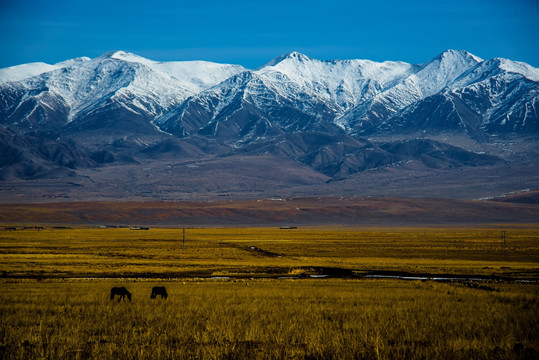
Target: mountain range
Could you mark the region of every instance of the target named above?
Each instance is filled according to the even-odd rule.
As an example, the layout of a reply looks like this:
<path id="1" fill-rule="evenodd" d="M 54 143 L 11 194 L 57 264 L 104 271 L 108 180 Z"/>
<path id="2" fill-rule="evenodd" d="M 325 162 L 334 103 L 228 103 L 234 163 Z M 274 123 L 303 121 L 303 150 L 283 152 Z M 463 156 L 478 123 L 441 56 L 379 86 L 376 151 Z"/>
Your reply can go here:
<path id="1" fill-rule="evenodd" d="M 536 164 L 539 129 L 539 70 L 525 63 L 499 58 L 484 60 L 465 51 L 447 50 L 422 65 L 389 61 L 349 60 L 321 61 L 296 52 L 283 55 L 254 70 L 237 65 L 211 63 L 205 61 L 163 62 L 153 61 L 125 51 L 114 51 L 92 59 L 83 57 L 54 64 L 32 63 L 0 69 L 0 192 L 7 199 L 31 200 L 61 196 L 76 198 L 155 198 L 168 200 L 201 196 L 267 196 L 287 194 L 418 195 L 461 197 L 498 196 L 502 193 L 538 186 L 539 172 Z"/>

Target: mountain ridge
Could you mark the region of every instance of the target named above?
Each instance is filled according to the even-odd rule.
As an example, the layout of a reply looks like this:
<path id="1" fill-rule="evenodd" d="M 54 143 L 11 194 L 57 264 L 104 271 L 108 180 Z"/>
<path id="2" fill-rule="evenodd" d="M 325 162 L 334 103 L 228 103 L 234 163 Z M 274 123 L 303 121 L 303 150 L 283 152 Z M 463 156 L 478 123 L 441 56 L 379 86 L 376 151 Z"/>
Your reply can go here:
<path id="1" fill-rule="evenodd" d="M 75 58 L 51 65 L 42 63 L 24 64 L 0 70 L 0 127 L 6 131 L 1 139 L 5 157 L 14 157 L 0 166 L 0 178 L 30 182 L 67 176 L 85 183 L 87 178 L 94 180 L 105 174 L 113 182 L 132 182 L 134 188 L 180 186 L 181 181 L 169 178 L 168 171 L 181 173 L 178 162 L 211 164 L 222 171 L 224 163 L 233 167 L 247 156 L 251 165 L 258 158 L 271 167 L 306 177 L 304 181 L 296 177 L 283 187 L 310 186 L 338 189 L 344 184 L 354 184 L 368 173 L 384 170 L 393 177 L 399 173 L 456 171 L 475 167 L 489 172 L 509 166 L 535 168 L 539 130 L 539 70 L 527 64 L 500 58 L 484 60 L 464 50 L 447 50 L 421 65 L 395 61 L 376 62 L 368 60 L 318 60 L 297 52 L 282 55 L 255 69 L 203 61 L 160 62 L 118 49 L 95 58 Z M 230 175 L 224 184 L 213 184 L 205 179 L 198 185 L 189 182 L 189 191 L 224 191 L 228 188 L 249 193 L 258 188 L 270 191 L 278 182 L 264 180 L 264 172 L 255 173 L 238 165 L 236 171 L 245 173 L 245 183 L 238 188 Z M 144 170 L 158 163 L 162 166 L 161 177 L 150 181 Z M 32 141 L 59 153 L 53 156 L 30 145 Z M 535 170 L 529 170 L 526 182 L 536 177 Z M 190 174 L 207 174 L 193 168 L 188 168 Z"/>

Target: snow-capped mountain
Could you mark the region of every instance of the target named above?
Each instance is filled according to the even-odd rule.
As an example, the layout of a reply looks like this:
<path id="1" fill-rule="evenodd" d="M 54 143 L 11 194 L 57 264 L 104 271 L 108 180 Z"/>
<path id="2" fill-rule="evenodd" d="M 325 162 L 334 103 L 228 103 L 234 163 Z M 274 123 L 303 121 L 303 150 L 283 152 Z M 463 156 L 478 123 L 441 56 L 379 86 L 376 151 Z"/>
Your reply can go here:
<path id="1" fill-rule="evenodd" d="M 417 65 L 389 61 L 380 63 L 367 60 L 342 60 L 322 61 L 294 52 L 276 58 L 256 70 L 249 70 L 237 65 L 219 64 L 201 61 L 181 62 L 157 62 L 123 51 L 110 52 L 94 59 L 78 58 L 51 65 L 40 63 L 26 64 L 0 70 L 0 124 L 21 129 L 58 129 L 66 126 L 73 130 L 108 128 L 123 129 L 149 129 L 156 125 L 163 131 L 182 137 L 199 134 L 233 142 L 245 143 L 284 132 L 312 130 L 335 131 L 339 128 L 352 135 L 358 135 L 415 128 L 419 131 L 471 128 L 482 131 L 537 131 L 537 97 L 539 79 L 538 70 L 526 64 L 503 59 L 483 60 L 465 51 L 448 50 L 426 63 Z"/>
<path id="2" fill-rule="evenodd" d="M 156 124 L 163 130 L 181 136 L 198 133 L 232 142 L 237 141 L 244 143 L 283 132 L 328 129 L 338 126 L 350 135 L 375 134 L 382 132 L 407 129 L 419 131 L 430 130 L 459 130 L 463 127 L 451 118 L 450 110 L 456 105 L 438 107 L 433 105 L 437 98 L 465 97 L 467 112 L 472 111 L 474 119 L 464 121 L 477 123 L 473 129 L 490 132 L 504 131 L 502 127 L 510 131 L 538 131 L 536 106 L 537 98 L 537 69 L 525 64 L 504 60 L 483 60 L 465 51 L 448 50 L 425 64 L 413 65 L 400 62 L 386 62 L 380 63 L 364 60 L 349 60 L 319 61 L 295 52 L 276 58 L 257 70 L 244 72 L 196 95 L 171 112 L 156 119 Z M 504 83 L 507 90 L 493 89 L 492 83 Z M 429 124 L 417 120 L 424 117 L 430 119 Z M 432 127 L 432 121 L 446 125 Z M 485 102 L 491 102 L 491 106 L 484 106 Z M 514 125 L 519 121 L 525 125 Z M 495 122 L 504 126 L 494 126 Z"/>
<path id="3" fill-rule="evenodd" d="M 407 75 L 392 86 L 381 91 L 366 102 L 361 104 L 354 109 L 337 120 L 341 124 L 351 132 L 356 133 L 368 132 L 378 127 L 381 123 L 390 118 L 406 107 L 420 100 L 437 93 L 446 87 L 462 74 L 479 63 L 481 59 L 465 51 L 448 50 L 427 63 L 415 66 Z"/>
<path id="4" fill-rule="evenodd" d="M 414 103 L 402 111 L 393 118 L 387 120 L 384 125 L 396 131 L 419 129 L 435 131 L 461 130 L 473 135 L 480 133 L 494 134 L 505 133 L 536 133 L 539 129 L 539 70 L 524 63 L 516 62 L 505 59 L 491 59 L 478 64 L 464 73 L 448 86 L 435 94 Z"/>
<path id="5" fill-rule="evenodd" d="M 322 130 L 339 131 L 343 126 L 335 120 L 359 104 L 369 101 L 377 94 L 407 76 L 412 70 L 412 65 L 400 62 L 390 62 L 378 63 L 366 60 L 348 60 L 322 61 L 294 52 L 274 59 L 257 70 L 241 73 L 214 87 L 202 92 L 188 100 L 177 109 L 155 121 L 162 129 L 182 136 L 198 132 L 211 136 L 221 137 L 226 136 L 227 141 L 240 140 L 244 142 L 289 131 Z"/>
<path id="6" fill-rule="evenodd" d="M 112 164 L 128 165 L 185 159 L 196 161 L 201 158 L 226 159 L 245 156 L 285 163 L 311 179 L 345 179 L 357 173 L 382 168 L 414 168 L 445 169 L 476 166 L 499 166 L 505 162 L 495 153 L 489 153 L 489 138 L 504 136 L 539 136 L 539 70 L 527 64 L 501 59 L 483 60 L 465 51 L 447 50 L 424 64 L 409 64 L 404 62 L 359 60 L 317 60 L 296 52 L 279 56 L 257 69 L 250 70 L 238 65 L 219 64 L 202 61 L 176 62 L 156 62 L 125 51 L 110 52 L 93 59 L 78 58 L 51 65 L 41 63 L 25 64 L 0 70 L 0 125 L 3 129 L 0 146 L 5 156 L 17 158 L 0 164 L 0 177 L 28 178 L 76 172 L 78 168 L 106 167 Z M 449 135 L 459 137 L 459 141 L 444 142 Z M 41 146 L 29 146 L 33 141 Z"/>
<path id="7" fill-rule="evenodd" d="M 401 62 L 390 62 L 378 63 L 367 60 L 345 60 L 323 61 L 312 59 L 296 52 L 275 59 L 258 70 L 258 74 L 272 84 L 274 88 L 291 98 L 294 93 L 301 92 L 313 98 L 318 98 L 322 101 L 327 102 L 339 114 L 344 113 L 358 104 L 370 99 L 375 89 L 384 89 L 409 74 L 412 66 Z"/>
<path id="8" fill-rule="evenodd" d="M 163 73 L 176 79 L 182 83 L 182 87 L 189 90 L 193 95 L 205 89 L 217 84 L 234 75 L 246 70 L 245 68 L 240 65 L 221 64 L 204 61 L 179 61 L 159 62 L 147 59 L 131 53 L 123 51 L 117 51 L 110 54 L 111 58 L 127 62 L 143 64 L 155 71 Z"/>
<path id="9" fill-rule="evenodd" d="M 44 73 L 63 68 L 72 66 L 76 66 L 83 62 L 91 60 L 89 57 L 81 57 L 79 58 L 71 59 L 57 63 L 53 65 L 40 62 L 35 63 L 23 64 L 6 68 L 0 69 L 0 83 L 20 81 Z"/>
<path id="10" fill-rule="evenodd" d="M 117 51 L 108 53 L 94 59 L 83 58 L 70 60 L 53 65 L 41 64 L 27 64 L 5 69 L 0 74 L 0 123 L 7 125 L 15 125 L 19 128 L 34 129 L 46 128 L 56 130 L 60 127 L 68 125 L 73 128 L 93 128 L 110 127 L 112 122 L 120 118 L 129 118 L 123 126 L 130 127 L 129 120 L 138 128 L 142 125 L 148 125 L 157 116 L 179 104 L 190 96 L 225 79 L 234 74 L 243 70 L 242 66 L 216 64 L 205 62 L 175 62 L 169 63 L 155 62 L 127 52 Z"/>
<path id="11" fill-rule="evenodd" d="M 261 137 L 274 136 L 287 132 L 306 130 L 317 130 L 338 131 L 337 127 L 324 119 L 335 116 L 335 109 L 331 108 L 329 103 L 318 98 L 314 98 L 303 92 L 294 83 L 282 78 L 278 85 L 287 86 L 290 91 L 284 92 L 266 77 L 252 71 L 245 71 L 189 99 L 177 109 L 168 114 L 156 119 L 155 123 L 163 130 L 179 136 L 186 136 L 197 134 L 219 139 L 227 143 L 251 141 Z"/>

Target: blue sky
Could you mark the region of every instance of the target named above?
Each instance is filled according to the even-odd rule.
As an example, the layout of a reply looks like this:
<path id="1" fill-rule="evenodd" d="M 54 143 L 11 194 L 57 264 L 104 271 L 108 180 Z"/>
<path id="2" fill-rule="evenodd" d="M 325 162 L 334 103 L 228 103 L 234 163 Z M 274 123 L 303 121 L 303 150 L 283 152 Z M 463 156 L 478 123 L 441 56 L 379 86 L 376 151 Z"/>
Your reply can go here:
<path id="1" fill-rule="evenodd" d="M 76 0 L 0 0 L 0 68 L 23 63 L 40 61 L 51 63 L 82 56 L 95 57 L 112 50 L 126 50 L 154 60 L 202 60 L 240 64 L 250 68 L 255 68 L 284 53 L 298 51 L 317 59 L 368 59 L 377 61 L 398 60 L 413 63 L 424 63 L 446 49 L 466 50 L 482 58 L 503 57 L 526 62 L 539 68 L 539 0 L 450 0 L 446 1 L 390 0 L 372 1 L 332 0 L 212 1 L 174 1 L 154 0 L 150 1 Z"/>

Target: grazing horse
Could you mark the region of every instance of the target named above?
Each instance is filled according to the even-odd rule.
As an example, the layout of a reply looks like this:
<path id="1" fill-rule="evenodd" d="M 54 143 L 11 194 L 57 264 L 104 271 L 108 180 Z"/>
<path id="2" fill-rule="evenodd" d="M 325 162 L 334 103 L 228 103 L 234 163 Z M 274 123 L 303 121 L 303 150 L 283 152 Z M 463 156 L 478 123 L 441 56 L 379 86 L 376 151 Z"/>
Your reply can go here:
<path id="1" fill-rule="evenodd" d="M 113 287 L 111 290 L 111 292 L 110 299 L 113 300 L 115 295 L 117 295 L 119 296 L 119 300 L 118 301 L 124 300 L 126 295 L 130 302 L 131 300 L 131 293 L 124 287 Z"/>
<path id="2" fill-rule="evenodd" d="M 154 287 L 152 288 L 152 292 L 150 297 L 151 299 L 155 299 L 158 295 L 160 295 L 162 299 L 166 299 L 168 296 L 165 286 L 161 287 Z"/>

